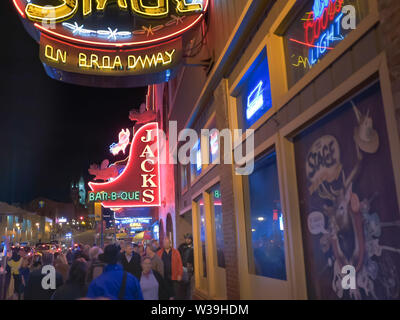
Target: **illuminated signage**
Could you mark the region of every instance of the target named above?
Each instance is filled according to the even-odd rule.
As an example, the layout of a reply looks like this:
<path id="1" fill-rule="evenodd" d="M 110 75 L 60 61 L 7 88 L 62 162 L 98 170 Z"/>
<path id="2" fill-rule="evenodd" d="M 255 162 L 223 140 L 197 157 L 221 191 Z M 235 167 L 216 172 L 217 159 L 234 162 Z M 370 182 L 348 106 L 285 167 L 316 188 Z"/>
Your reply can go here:
<path id="1" fill-rule="evenodd" d="M 66 223 L 67 221 L 67 219 L 63 217 L 59 218 L 58 218 L 56 222 L 57 223 Z"/>
<path id="2" fill-rule="evenodd" d="M 50 76 L 59 80 L 81 84 L 109 86 L 142 86 L 146 84 L 164 82 L 175 76 L 177 67 L 181 64 L 183 35 L 201 22 L 207 10 L 209 0 L 49 0 L 12 0 L 24 23 L 25 28 L 40 44 L 40 56 L 47 72 Z M 100 76 L 109 76 L 106 80 Z"/>
<path id="3" fill-rule="evenodd" d="M 325 56 L 335 48 L 369 13 L 369 9 L 368 1 L 360 0 L 308 0 L 304 6 L 299 4 L 302 8 L 296 15 L 286 30 L 284 37 L 286 58 L 290 67 L 287 68 L 288 84 L 290 88 L 297 82 L 315 65 Z"/>
<path id="4" fill-rule="evenodd" d="M 108 208 L 116 208 L 143 207 L 160 206 L 159 148 L 158 133 L 158 123 L 150 123 L 139 128 L 132 139 L 129 157 L 128 161 L 123 171 L 117 177 L 108 179 L 110 180 L 103 183 L 89 182 L 89 186 L 92 190 L 89 194 L 89 201 L 94 202 L 101 202 L 102 206 Z"/>
<path id="5" fill-rule="evenodd" d="M 253 91 L 252 91 L 248 97 L 246 115 L 247 119 L 249 119 L 263 106 L 264 102 L 263 96 L 262 95 L 262 91 L 263 81 L 260 81 Z"/>
<path id="6" fill-rule="evenodd" d="M 113 143 L 110 147 L 110 152 L 114 155 L 116 155 L 121 151 L 125 154 L 126 147 L 129 145 L 130 141 L 130 133 L 129 129 L 125 129 L 127 130 L 121 130 L 121 132 L 119 134 L 119 142 L 117 143 Z"/>
<path id="7" fill-rule="evenodd" d="M 42 35 L 40 42 L 40 59 L 48 66 L 70 72 L 77 73 L 83 73 L 88 75 L 121 76 L 131 75 L 132 76 L 145 75 L 151 72 L 164 74 L 168 70 L 177 66 L 182 57 L 182 46 L 181 39 L 173 40 L 151 48 L 141 49 L 130 49 L 117 51 L 82 47 L 77 45 L 72 46 L 66 43 L 44 35 Z M 163 76 L 164 81 L 166 76 Z"/>
<path id="8" fill-rule="evenodd" d="M 243 127 L 249 128 L 262 116 L 269 110 L 272 108 L 272 102 L 269 67 L 266 50 L 263 50 L 246 73 L 243 79 L 244 86 L 242 90 L 242 111 L 244 123 Z"/>
<path id="9" fill-rule="evenodd" d="M 307 21 L 304 24 L 305 40 L 305 44 L 309 46 L 309 61 L 310 65 L 314 65 L 328 50 L 332 50 L 331 46 L 335 42 L 343 40 L 344 38 L 341 32 L 342 25 L 341 22 L 343 17 L 342 8 L 344 0 L 315 0 L 314 7 L 314 11 L 309 13 Z"/>

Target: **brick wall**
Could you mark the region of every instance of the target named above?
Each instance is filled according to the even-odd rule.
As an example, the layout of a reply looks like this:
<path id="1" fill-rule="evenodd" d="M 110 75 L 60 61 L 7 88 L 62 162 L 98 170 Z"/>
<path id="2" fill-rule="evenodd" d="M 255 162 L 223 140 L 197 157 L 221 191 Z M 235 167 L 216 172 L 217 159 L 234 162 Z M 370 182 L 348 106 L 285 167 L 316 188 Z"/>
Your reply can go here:
<path id="1" fill-rule="evenodd" d="M 226 266 L 226 273 L 227 295 L 227 299 L 240 299 L 240 293 L 238 273 L 237 242 L 234 201 L 232 170 L 232 165 L 222 164 L 218 166 L 220 177 L 220 185 L 222 205 L 223 219 L 224 247 L 224 251 Z M 215 91 L 215 104 L 217 128 L 219 130 L 229 128 L 228 119 L 228 109 L 225 88 L 222 81 Z M 224 150 L 224 139 L 221 140 L 220 150 Z M 223 152 L 221 152 L 221 163 L 224 163 L 223 158 Z"/>
<path id="2" fill-rule="evenodd" d="M 381 26 L 380 31 L 380 37 L 387 54 L 389 68 L 392 85 L 392 89 L 396 111 L 397 124 L 400 132 L 400 0 L 378 0 L 378 3 L 380 15 L 380 22 Z"/>

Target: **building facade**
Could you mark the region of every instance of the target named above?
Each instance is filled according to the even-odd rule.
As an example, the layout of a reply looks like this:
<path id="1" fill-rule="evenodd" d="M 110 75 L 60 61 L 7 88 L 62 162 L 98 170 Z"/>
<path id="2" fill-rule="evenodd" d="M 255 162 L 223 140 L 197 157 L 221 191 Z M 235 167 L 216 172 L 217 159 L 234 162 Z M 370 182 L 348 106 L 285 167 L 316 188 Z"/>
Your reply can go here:
<path id="1" fill-rule="evenodd" d="M 211 2 L 208 14 L 196 39 L 186 49 L 186 64 L 177 77 L 167 83 L 150 87 L 154 107 L 170 144 L 169 121 L 177 121 L 178 133 L 185 128 L 194 129 L 200 137 L 195 149 L 197 163 L 164 167 L 161 185 L 166 186 L 163 205 L 159 210 L 160 236 L 167 235 L 178 245 L 186 232 L 193 232 L 195 251 L 195 293 L 199 298 L 221 299 L 398 299 L 400 294 L 400 212 L 400 21 L 400 3 L 395 0 L 307 0 L 303 1 L 287 0 L 224 0 Z M 213 135 L 203 138 L 201 129 L 243 129 L 232 136 L 233 144 L 226 138 Z M 346 265 L 356 272 L 357 290 L 347 290 L 341 285 Z M 251 165 L 251 152 L 246 152 L 246 141 L 250 145 L 254 141 L 254 166 Z M 231 164 L 224 158 L 228 153 L 235 161 Z M 246 129 L 253 130 L 251 136 L 245 133 Z"/>
<path id="2" fill-rule="evenodd" d="M 41 216 L 35 213 L 24 210 L 18 207 L 11 206 L 4 203 L 0 203 L 0 236 L 2 241 L 6 236 L 11 243 L 23 242 L 36 243 L 40 240 L 46 242 L 51 240 L 51 231 L 53 227 L 53 220 L 45 216 Z"/>

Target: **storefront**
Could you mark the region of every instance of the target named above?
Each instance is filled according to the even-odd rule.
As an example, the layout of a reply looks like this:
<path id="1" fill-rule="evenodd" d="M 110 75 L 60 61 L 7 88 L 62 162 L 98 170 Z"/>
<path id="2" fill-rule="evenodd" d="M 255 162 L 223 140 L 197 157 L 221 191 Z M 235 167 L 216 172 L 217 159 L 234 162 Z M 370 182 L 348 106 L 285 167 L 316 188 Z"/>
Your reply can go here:
<path id="1" fill-rule="evenodd" d="M 388 71 L 395 66 L 381 34 L 387 23 L 377 1 L 308 0 L 304 1 L 274 1 L 264 19 L 256 21 L 238 21 L 237 25 L 256 22 L 258 27 L 248 38 L 238 56 L 225 50 L 207 80 L 195 96 L 195 105 L 184 121 L 189 128 L 245 129 L 254 129 L 254 169 L 250 175 L 237 175 L 234 170 L 242 165 L 206 164 L 177 167 L 175 184 L 178 190 L 177 211 L 183 213 L 191 209 L 195 251 L 196 295 L 206 298 L 280 299 L 398 299 L 400 292 L 400 223 L 400 142 L 394 99 L 398 93 L 393 86 L 393 75 Z M 357 290 L 346 290 L 342 285 L 344 266 L 352 266 L 356 273 Z M 185 74 L 173 100 L 179 109 L 179 91 L 185 88 Z M 244 142 L 249 139 L 244 133 L 235 140 L 232 153 L 239 148 L 238 141 Z M 201 152 L 201 158 L 212 156 L 215 145 Z M 222 61 L 235 61 L 230 66 Z M 225 141 L 217 147 L 223 150 Z M 238 26 L 234 32 L 241 32 Z"/>

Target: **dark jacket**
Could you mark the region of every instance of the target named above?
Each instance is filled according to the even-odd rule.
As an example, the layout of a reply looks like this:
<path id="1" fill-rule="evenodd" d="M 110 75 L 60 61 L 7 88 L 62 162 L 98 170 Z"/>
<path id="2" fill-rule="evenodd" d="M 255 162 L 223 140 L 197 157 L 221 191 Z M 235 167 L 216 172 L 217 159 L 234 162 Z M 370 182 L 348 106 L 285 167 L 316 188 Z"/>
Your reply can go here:
<path id="1" fill-rule="evenodd" d="M 153 274 L 157 281 L 159 286 L 158 292 L 159 300 L 169 300 L 170 296 L 168 292 L 169 292 L 164 279 L 161 275 L 161 274 L 154 270 L 152 270 Z M 142 273 L 139 279 L 139 284 L 141 279 Z"/>
<path id="2" fill-rule="evenodd" d="M 185 243 L 184 243 L 180 245 L 178 249 L 181 255 L 182 261 L 184 267 L 187 267 L 187 264 L 190 263 L 193 267 L 194 263 L 194 253 L 193 244 L 189 245 Z"/>
<path id="3" fill-rule="evenodd" d="M 142 271 L 141 263 L 141 259 L 140 255 L 134 252 L 132 252 L 132 257 L 130 261 L 127 260 L 125 254 L 121 255 L 120 260 L 121 265 L 122 265 L 124 270 L 130 273 L 136 277 L 138 279 L 140 278 Z"/>
<path id="4" fill-rule="evenodd" d="M 74 300 L 82 298 L 86 296 L 87 292 L 87 286 L 82 286 L 77 284 L 71 283 L 67 283 L 62 286 L 56 290 L 52 297 L 52 300 Z"/>
<path id="5" fill-rule="evenodd" d="M 42 267 L 31 272 L 28 281 L 25 288 L 24 295 L 24 300 L 50 300 L 55 291 L 56 290 L 50 289 L 43 289 L 42 284 L 42 279 L 47 275 L 42 273 Z M 63 280 L 62 275 L 58 272 L 56 272 L 56 289 L 63 285 Z"/>
<path id="6" fill-rule="evenodd" d="M 116 264 L 109 264 L 104 268 L 104 272 L 98 277 L 93 280 L 89 286 L 87 297 L 90 298 L 98 298 L 102 297 L 114 300 L 117 300 L 121 289 L 124 271 L 120 265 Z M 139 281 L 135 277 L 128 273 L 127 275 L 124 300 L 143 300 L 142 292 L 140 286 Z"/>

